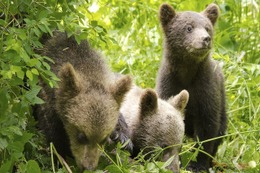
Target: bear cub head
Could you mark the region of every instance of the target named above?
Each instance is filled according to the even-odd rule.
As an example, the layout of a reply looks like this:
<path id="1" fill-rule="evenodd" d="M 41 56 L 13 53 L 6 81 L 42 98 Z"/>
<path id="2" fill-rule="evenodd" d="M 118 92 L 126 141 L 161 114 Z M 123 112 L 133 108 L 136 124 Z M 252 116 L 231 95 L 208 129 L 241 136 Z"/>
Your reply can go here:
<path id="1" fill-rule="evenodd" d="M 57 102 L 55 106 L 63 122 L 65 129 L 70 140 L 70 148 L 78 166 L 83 170 L 92 170 L 96 168 L 101 154 L 99 147 L 105 143 L 114 129 L 118 121 L 120 105 L 126 92 L 131 88 L 131 78 L 128 76 L 123 76 L 114 82 L 108 87 L 97 81 L 90 79 L 84 80 L 84 76 L 69 63 L 65 63 L 59 72 L 59 76 L 61 80 L 59 87 L 56 91 L 56 98 Z"/>
<path id="2" fill-rule="evenodd" d="M 177 13 L 170 5 L 166 4 L 162 4 L 160 8 L 160 19 L 161 25 L 165 35 L 165 46 L 170 50 L 174 51 L 176 55 L 181 55 L 183 56 L 178 58 L 194 57 L 194 61 L 199 62 L 203 60 L 209 52 L 212 46 L 213 31 L 213 27 L 216 22 L 219 15 L 219 11 L 218 6 L 214 4 L 210 4 L 205 10 L 199 13 L 191 11 L 179 12 Z"/>

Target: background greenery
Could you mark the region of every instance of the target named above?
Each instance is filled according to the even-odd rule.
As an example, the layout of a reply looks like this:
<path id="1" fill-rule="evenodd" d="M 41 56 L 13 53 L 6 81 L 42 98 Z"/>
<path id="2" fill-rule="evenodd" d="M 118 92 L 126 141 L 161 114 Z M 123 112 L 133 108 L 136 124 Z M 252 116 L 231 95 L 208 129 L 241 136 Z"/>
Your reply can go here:
<path id="1" fill-rule="evenodd" d="M 43 102 L 37 95 L 40 89 L 37 83 L 40 75 L 52 87 L 56 86 L 57 78 L 52 72 L 48 64 L 52 63 L 51 59 L 35 54 L 34 49 L 42 47 L 39 40 L 43 33 L 51 33 L 56 29 L 75 35 L 78 41 L 88 38 L 94 47 L 102 52 L 113 70 L 125 74 L 130 73 L 135 79 L 136 84 L 144 88 L 149 87 L 154 88 L 156 75 L 162 56 L 162 33 L 158 18 L 158 11 L 160 4 L 165 1 L 147 0 L 140 1 L 112 0 L 73 0 L 0 0 L 0 172 L 64 172 L 70 170 L 59 162 L 52 161 L 51 156 L 55 154 L 46 146 L 44 138 L 35 127 L 36 122 L 31 115 L 31 106 Z M 260 23 L 259 0 L 215 0 L 221 11 L 221 15 L 215 28 L 214 49 L 213 57 L 221 62 L 226 79 L 225 83 L 227 95 L 228 119 L 229 124 L 227 133 L 215 159 L 217 172 L 260 172 L 260 66 Z M 152 160 L 144 162 L 141 155 L 138 160 L 129 163 L 128 155 L 117 146 L 116 155 L 111 156 L 105 152 L 106 157 L 100 159 L 105 163 L 109 162 L 109 166 L 101 163 L 99 169 L 114 172 L 167 172 L 165 168 L 168 163 L 156 162 Z M 179 11 L 188 10 L 202 11 L 212 0 L 199 1 L 193 0 L 168 0 L 170 4 Z M 181 154 L 184 167 L 187 161 L 195 157 L 188 151 L 195 144 L 186 140 Z M 71 171 L 76 171 L 73 161 L 69 162 Z"/>

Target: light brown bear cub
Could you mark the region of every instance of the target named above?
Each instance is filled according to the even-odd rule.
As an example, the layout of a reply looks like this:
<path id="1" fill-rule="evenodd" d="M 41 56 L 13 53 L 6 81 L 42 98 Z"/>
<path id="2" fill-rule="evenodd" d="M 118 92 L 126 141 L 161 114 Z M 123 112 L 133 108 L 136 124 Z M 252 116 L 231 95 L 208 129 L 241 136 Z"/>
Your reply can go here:
<path id="1" fill-rule="evenodd" d="M 43 49 L 40 53 L 53 59 L 55 63 L 51 65 L 51 69 L 56 73 L 61 80 L 58 88 L 53 89 L 44 84 L 40 96 L 44 99 L 45 104 L 39 105 L 35 111 L 37 115 L 40 127 L 44 132 L 49 142 L 53 142 L 59 153 L 63 156 L 73 155 L 78 166 L 82 169 L 92 170 L 96 168 L 98 163 L 101 152 L 99 148 L 107 139 L 115 128 L 118 121 L 120 105 L 126 92 L 131 88 L 131 78 L 128 76 L 123 76 L 116 80 L 114 75 L 109 69 L 101 56 L 95 51 L 91 49 L 87 41 L 82 41 L 79 45 L 73 37 L 69 38 L 63 33 L 56 32 L 54 37 L 46 41 Z"/>
<path id="2" fill-rule="evenodd" d="M 185 116 L 185 134 L 201 141 L 221 136 L 225 134 L 227 123 L 226 117 L 224 80 L 221 68 L 217 62 L 212 59 L 211 54 L 213 35 L 214 30 L 213 27 L 216 22 L 219 15 L 219 10 L 216 4 L 210 4 L 205 10 L 200 13 L 188 11 L 177 13 L 169 4 L 163 4 L 160 8 L 160 22 L 165 35 L 164 42 L 164 56 L 159 71 L 157 81 L 157 90 L 160 98 L 167 99 L 185 89 L 189 92 L 190 96 L 189 102 L 186 109 Z M 212 157 L 200 152 L 197 157 L 197 162 L 190 162 L 187 169 L 194 172 L 207 171 L 212 164 Z M 222 139 L 217 139 L 209 142 L 203 143 L 203 150 L 214 157 Z"/>
<path id="3" fill-rule="evenodd" d="M 184 109 L 188 101 L 189 96 L 188 92 L 184 90 L 174 97 L 170 98 L 166 101 L 159 99 L 155 91 L 151 89 L 142 89 L 138 87 L 134 86 L 127 94 L 125 100 L 122 104 L 120 111 L 125 119 L 129 129 L 130 137 L 134 145 L 133 156 L 134 158 L 142 149 L 146 153 L 155 148 L 151 147 L 160 147 L 164 148 L 167 147 L 162 156 L 162 161 L 167 161 L 170 157 L 175 156 L 173 161 L 168 168 L 175 172 L 179 172 L 179 158 L 178 154 L 180 149 L 184 134 L 184 127 L 183 116 Z"/>

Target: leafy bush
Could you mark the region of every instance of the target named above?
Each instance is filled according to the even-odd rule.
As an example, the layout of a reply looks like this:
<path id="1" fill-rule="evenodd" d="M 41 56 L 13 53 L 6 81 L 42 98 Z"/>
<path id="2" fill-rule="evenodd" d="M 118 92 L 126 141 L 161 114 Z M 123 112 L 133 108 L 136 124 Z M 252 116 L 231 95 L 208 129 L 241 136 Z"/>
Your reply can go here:
<path id="1" fill-rule="evenodd" d="M 58 2 L 50 0 L 8 0 L 6 1 L 1 1 L 0 22 L 1 33 L 0 46 L 0 82 L 1 86 L 0 91 L 0 110 L 1 114 L 0 121 L 0 172 L 30 172 L 31 168 L 35 172 L 39 172 L 40 168 L 37 162 L 33 161 L 34 159 L 38 161 L 42 164 L 42 158 L 39 158 L 37 149 L 41 148 L 40 143 L 36 142 L 39 135 L 35 127 L 35 123 L 34 119 L 31 115 L 31 105 L 44 103 L 37 95 L 41 88 L 38 86 L 39 76 L 51 87 L 55 87 L 58 79 L 52 72 L 48 63 L 53 63 L 50 58 L 40 56 L 35 53 L 35 49 L 43 48 L 40 39 L 44 33 L 52 35 L 53 30 L 57 28 L 61 30 L 66 30 L 69 35 L 75 34 L 78 40 L 89 35 L 93 37 L 97 35 L 101 38 L 96 40 L 97 44 L 100 40 L 105 39 L 105 30 L 101 26 L 97 32 L 98 22 L 92 20 L 87 28 L 82 25 L 85 18 L 77 9 L 86 4 L 82 1 L 78 1 L 71 3 L 64 1 Z M 78 34 L 82 30 L 82 35 Z"/>
<path id="2" fill-rule="evenodd" d="M 42 47 L 40 40 L 43 34 L 52 35 L 52 31 L 57 30 L 65 31 L 70 35 L 75 35 L 77 40 L 88 39 L 95 48 L 103 52 L 114 71 L 121 73 L 129 73 L 133 75 L 137 84 L 142 87 L 155 87 L 156 74 L 162 57 L 162 35 L 158 18 L 158 8 L 162 2 L 152 0 L 136 1 L 108 0 L 92 1 L 76 0 L 72 1 L 62 0 L 8 0 L 0 2 L 0 105 L 0 172 L 50 172 L 50 170 L 61 172 L 68 170 L 76 171 L 75 164 L 72 160 L 68 162 L 70 168 L 66 168 L 63 161 L 57 162 L 50 159 L 56 153 L 52 145 L 49 150 L 45 143 L 45 139 L 37 129 L 35 121 L 31 114 L 31 106 L 35 104 L 41 104 L 42 100 L 36 96 L 41 89 L 38 85 L 39 76 L 51 87 L 57 86 L 58 79 L 51 71 L 49 63 L 53 63 L 50 58 L 37 55 L 34 50 Z M 220 5 L 221 15 L 216 27 L 215 40 L 215 51 L 213 56 L 223 64 L 223 69 L 226 79 L 227 104 L 229 125 L 227 133 L 215 159 L 217 168 L 230 172 L 236 172 L 240 170 L 244 172 L 260 172 L 260 153 L 260 118 L 259 114 L 260 90 L 260 51 L 260 37 L 258 33 L 260 29 L 259 19 L 260 15 L 259 8 L 257 1 L 216 0 L 216 4 Z M 129 160 L 129 154 L 121 150 L 122 146 L 118 145 L 115 151 L 104 153 L 98 172 L 105 169 L 111 172 L 168 172 L 165 168 L 168 163 L 162 163 L 154 160 L 144 161 L 142 154 L 137 160 Z M 190 10 L 201 11 L 213 0 L 208 0 L 198 3 L 194 0 L 171 0 L 170 3 L 178 10 Z M 194 147 L 194 142 L 185 141 L 181 155 L 184 163 L 194 158 L 189 149 Z"/>

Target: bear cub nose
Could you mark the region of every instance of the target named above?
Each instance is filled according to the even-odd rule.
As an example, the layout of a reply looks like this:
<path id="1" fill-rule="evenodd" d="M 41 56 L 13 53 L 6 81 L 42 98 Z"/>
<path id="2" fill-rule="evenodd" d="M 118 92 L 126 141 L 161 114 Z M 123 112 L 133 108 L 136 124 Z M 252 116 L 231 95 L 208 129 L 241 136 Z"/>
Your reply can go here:
<path id="1" fill-rule="evenodd" d="M 205 47 L 209 47 L 211 42 L 211 37 L 210 36 L 207 36 L 203 37 L 203 43 Z"/>

